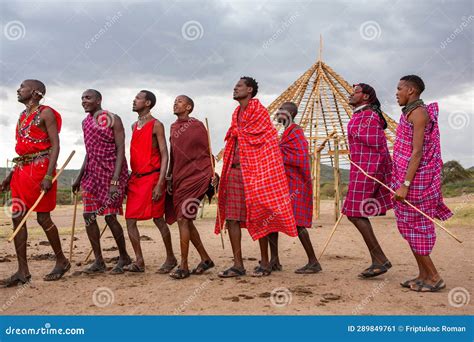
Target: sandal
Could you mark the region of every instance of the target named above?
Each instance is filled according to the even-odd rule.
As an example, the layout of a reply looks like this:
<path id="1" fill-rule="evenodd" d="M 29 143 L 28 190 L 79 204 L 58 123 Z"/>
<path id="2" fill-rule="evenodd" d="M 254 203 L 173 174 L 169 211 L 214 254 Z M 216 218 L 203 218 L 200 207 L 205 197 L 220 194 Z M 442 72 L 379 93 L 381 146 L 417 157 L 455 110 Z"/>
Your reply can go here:
<path id="1" fill-rule="evenodd" d="M 319 272 L 322 271 L 322 268 L 320 264 L 318 263 L 316 264 L 308 264 L 296 270 L 295 271 L 296 274 L 314 274 Z"/>
<path id="2" fill-rule="evenodd" d="M 163 264 L 156 272 L 156 273 L 161 274 L 168 274 L 178 265 L 176 260 L 174 263 L 175 264 Z"/>
<path id="3" fill-rule="evenodd" d="M 358 275 L 360 279 L 361 278 L 370 278 L 378 276 L 383 274 L 387 272 L 392 266 L 392 264 L 388 261 L 383 264 L 373 264 L 368 268 Z"/>
<path id="4" fill-rule="evenodd" d="M 272 270 L 271 269 L 266 269 L 262 267 L 259 266 L 258 268 L 254 270 L 254 272 L 250 275 L 253 277 L 265 277 L 271 275 Z"/>
<path id="5" fill-rule="evenodd" d="M 190 274 L 189 270 L 185 270 L 180 268 L 178 268 L 173 272 L 172 272 L 169 274 L 171 278 L 178 279 L 178 280 L 183 279 L 184 279 L 190 276 Z"/>
<path id="6" fill-rule="evenodd" d="M 123 267 L 123 271 L 134 273 L 141 273 L 145 272 L 145 267 L 141 267 L 135 263 L 134 262 L 130 264 Z"/>
<path id="7" fill-rule="evenodd" d="M 88 274 L 92 274 L 103 273 L 106 271 L 106 267 L 105 263 L 100 264 L 93 263 L 92 265 L 82 271 L 83 273 Z"/>
<path id="8" fill-rule="evenodd" d="M 218 276 L 221 278 L 230 278 L 234 277 L 245 276 L 246 275 L 246 271 L 247 270 L 243 269 L 242 270 L 235 267 L 230 267 L 230 268 L 224 271 L 219 273 Z"/>
<path id="9" fill-rule="evenodd" d="M 70 270 L 71 266 L 71 265 L 68 261 L 68 263 L 64 268 L 57 270 L 59 269 L 52 269 L 54 270 L 50 273 L 44 276 L 43 279 L 45 281 L 56 281 L 62 278 L 65 273 Z"/>
<path id="10" fill-rule="evenodd" d="M 275 271 L 283 271 L 283 268 L 281 264 L 271 263 L 270 261 L 271 266 L 271 270 L 272 272 Z M 254 267 L 254 271 L 255 271 L 260 267 L 261 261 L 259 261 L 259 265 Z"/>
<path id="11" fill-rule="evenodd" d="M 20 276 L 18 273 L 14 274 L 8 278 L 4 279 L 0 281 L 0 286 L 6 288 L 13 287 L 19 285 L 23 285 L 29 283 L 31 280 L 31 275 L 29 275 L 25 277 Z"/>
<path id="12" fill-rule="evenodd" d="M 412 283 L 415 284 L 419 284 L 420 280 L 418 278 L 414 278 L 414 279 L 407 280 L 404 282 L 400 283 L 401 286 L 405 288 L 411 288 Z"/>
<path id="13" fill-rule="evenodd" d="M 215 265 L 212 260 L 208 260 L 204 261 L 201 261 L 196 268 L 193 269 L 191 273 L 195 275 L 200 275 L 204 273 L 206 271 L 214 267 Z"/>
<path id="14" fill-rule="evenodd" d="M 447 286 L 446 285 L 443 279 L 441 279 L 434 285 L 427 284 L 422 281 L 419 282 L 414 284 L 415 286 L 414 288 L 410 286 L 410 290 L 418 292 L 437 292 L 445 288 Z"/>

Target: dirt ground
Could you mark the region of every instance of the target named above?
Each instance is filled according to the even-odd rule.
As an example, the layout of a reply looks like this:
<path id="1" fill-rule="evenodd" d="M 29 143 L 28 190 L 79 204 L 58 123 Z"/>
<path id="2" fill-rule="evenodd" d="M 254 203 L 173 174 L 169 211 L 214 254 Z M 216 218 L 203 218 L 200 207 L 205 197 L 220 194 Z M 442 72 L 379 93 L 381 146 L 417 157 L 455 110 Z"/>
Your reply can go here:
<path id="1" fill-rule="evenodd" d="M 204 218 L 195 222 L 216 267 L 205 274 L 178 281 L 154 272 L 164 260 L 165 253 L 160 234 L 151 221 L 143 222 L 139 225 L 140 233 L 150 238 L 142 242 L 146 265 L 146 273 L 117 275 L 105 274 L 90 277 L 79 273 L 84 266 L 75 264 L 84 259 L 90 248 L 79 207 L 73 267 L 62 280 L 55 282 L 44 282 L 41 277 L 52 269 L 54 263 L 47 253 L 53 253 L 45 241 L 45 236 L 34 220 L 29 220 L 29 245 L 28 252 L 32 283 L 26 286 L 0 290 L 0 314 L 53 315 L 71 315 L 75 314 L 102 315 L 280 315 L 456 315 L 474 314 L 473 305 L 469 298 L 473 291 L 473 260 L 474 242 L 472 221 L 457 218 L 455 225 L 448 224 L 450 230 L 465 242 L 461 245 L 438 228 L 438 242 L 433 253 L 433 258 L 448 287 L 440 293 L 416 293 L 400 287 L 399 283 L 418 274 L 416 264 L 407 244 L 398 233 L 392 211 L 387 217 L 375 218 L 372 222 L 380 243 L 393 265 L 392 269 L 383 276 L 370 280 L 357 279 L 357 274 L 369 265 L 369 257 L 361 236 L 346 218 L 342 220 L 321 262 L 324 272 L 312 275 L 298 275 L 293 271 L 306 263 L 304 251 L 297 239 L 284 236 L 280 238 L 280 256 L 284 271 L 274 273 L 269 277 L 259 279 L 248 276 L 225 280 L 217 277 L 219 271 L 232 265 L 232 255 L 228 236 L 225 236 L 225 250 L 222 250 L 220 238 L 213 234 L 212 208 L 206 207 Z M 0 277 L 5 278 L 17 269 L 14 246 L 5 240 L 11 231 L 11 224 L 1 209 Z M 334 222 L 332 201 L 325 201 L 322 205 L 322 214 L 309 232 L 318 254 L 333 227 Z M 68 254 L 73 211 L 71 206 L 61 206 L 54 211 L 53 218 L 60 228 L 63 248 Z M 251 240 L 247 233 L 243 231 L 243 251 L 248 274 L 259 260 L 258 243 Z M 472 208 L 471 198 L 467 196 L 447 200 L 448 205 L 456 212 L 469 218 Z M 117 256 L 111 234 L 108 229 L 101 241 L 105 259 Z M 179 260 L 178 228 L 174 224 L 171 228 L 175 253 Z M 191 249 L 190 268 L 199 263 L 197 252 Z M 133 257 L 131 246 L 127 240 L 129 251 Z"/>

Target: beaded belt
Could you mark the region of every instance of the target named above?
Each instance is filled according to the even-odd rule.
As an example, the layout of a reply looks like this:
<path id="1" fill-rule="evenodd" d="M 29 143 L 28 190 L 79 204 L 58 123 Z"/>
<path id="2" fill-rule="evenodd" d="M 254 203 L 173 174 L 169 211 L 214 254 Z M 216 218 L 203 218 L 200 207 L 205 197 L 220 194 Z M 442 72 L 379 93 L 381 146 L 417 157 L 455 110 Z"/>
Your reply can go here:
<path id="1" fill-rule="evenodd" d="M 156 172 L 160 172 L 160 168 L 153 170 L 149 172 L 143 173 L 139 174 L 141 173 L 134 173 L 133 175 L 137 177 L 138 178 L 139 178 L 152 174 Z"/>
<path id="2" fill-rule="evenodd" d="M 13 158 L 12 162 L 18 165 L 19 166 L 23 165 L 28 164 L 38 159 L 40 159 L 49 155 L 51 151 L 51 148 L 46 150 L 34 153 L 28 154 Z"/>

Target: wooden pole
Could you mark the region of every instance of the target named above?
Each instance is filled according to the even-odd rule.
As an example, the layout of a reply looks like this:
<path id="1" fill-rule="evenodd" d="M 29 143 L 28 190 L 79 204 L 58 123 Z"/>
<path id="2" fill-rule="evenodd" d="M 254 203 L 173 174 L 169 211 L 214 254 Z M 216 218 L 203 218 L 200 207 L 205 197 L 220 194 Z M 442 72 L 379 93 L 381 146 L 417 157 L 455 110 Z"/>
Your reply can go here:
<path id="1" fill-rule="evenodd" d="M 319 219 L 320 215 L 320 203 L 321 195 L 320 197 L 321 183 L 320 185 L 321 179 L 321 153 L 319 150 L 316 152 L 315 167 L 315 191 L 313 191 L 314 201 L 314 215 L 316 219 Z"/>
<path id="2" fill-rule="evenodd" d="M 15 237 L 23 226 L 27 220 L 29 216 L 34 210 L 46 193 L 43 189 L 39 196 L 33 205 L 28 211 L 21 221 L 19 225 L 8 239 L 8 242 L 11 242 Z M 54 183 L 63 171 L 70 161 L 76 152 L 73 150 L 61 168 L 56 174 L 52 180 L 52 183 Z"/>
<path id="3" fill-rule="evenodd" d="M 405 199 L 404 202 L 405 203 L 411 207 L 419 213 L 428 219 L 436 225 L 442 229 L 457 241 L 462 244 L 462 241 L 446 228 L 434 219 L 429 216 L 415 206 Z M 364 169 L 363 169 L 357 164 L 348 158 L 349 162 L 357 168 L 367 177 L 375 181 L 384 187 L 388 190 L 393 194 L 397 193 L 396 192 L 388 186 L 376 178 L 366 173 Z"/>
<path id="4" fill-rule="evenodd" d="M 74 238 L 76 219 L 77 208 L 78 200 L 78 195 L 76 192 L 74 195 L 74 201 L 73 220 L 72 227 L 70 244 L 69 257 L 69 261 L 72 262 L 73 248 Z"/>
<path id="5" fill-rule="evenodd" d="M 326 249 L 340 222 L 344 215 L 341 213 L 334 226 L 319 256 L 318 255 L 318 259 L 321 259 Z"/>
<path id="6" fill-rule="evenodd" d="M 88 253 L 86 257 L 83 262 L 85 264 L 87 263 L 93 251 L 93 249 L 91 248 Z M 107 222 L 101 232 L 99 239 L 100 240 L 105 232 L 108 225 L 107 226 Z"/>
<path id="7" fill-rule="evenodd" d="M 335 221 L 336 223 L 339 218 L 340 212 L 340 180 L 339 157 L 339 140 L 337 136 L 335 136 L 334 139 L 334 187 L 335 191 L 334 193 L 335 209 L 334 207 L 335 213 Z"/>
<path id="8" fill-rule="evenodd" d="M 211 141 L 208 120 L 206 116 L 205 120 L 207 132 L 209 148 L 209 151 L 211 163 L 213 178 L 215 175 L 215 169 L 214 160 L 212 152 Z M 219 229 L 221 241 L 222 248 L 224 249 L 223 228 L 221 224 L 218 199 L 218 189 L 217 192 L 214 186 L 214 190 L 216 194 L 217 204 L 217 210 L 216 215 L 217 213 L 217 219 L 219 223 Z"/>

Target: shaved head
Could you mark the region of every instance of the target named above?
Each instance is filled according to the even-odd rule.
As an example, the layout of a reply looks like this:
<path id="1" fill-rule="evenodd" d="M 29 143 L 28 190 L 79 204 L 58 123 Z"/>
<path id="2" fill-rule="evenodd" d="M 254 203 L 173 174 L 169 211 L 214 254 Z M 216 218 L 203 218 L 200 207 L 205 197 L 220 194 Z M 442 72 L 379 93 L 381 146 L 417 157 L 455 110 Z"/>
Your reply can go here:
<path id="1" fill-rule="evenodd" d="M 44 83 L 38 80 L 34 79 L 27 79 L 29 80 L 25 80 L 24 83 L 27 83 L 32 89 L 41 93 L 41 96 L 44 97 L 46 93 L 46 88 Z"/>
<path id="2" fill-rule="evenodd" d="M 285 102 L 281 105 L 280 109 L 282 109 L 288 111 L 291 115 L 293 119 L 295 118 L 298 112 L 298 108 L 296 104 L 292 102 Z"/>
<path id="3" fill-rule="evenodd" d="M 187 103 L 191 106 L 191 108 L 189 112 L 190 114 L 193 111 L 194 107 L 194 102 L 189 96 L 185 95 L 179 95 L 179 97 L 181 97 L 185 99 Z"/>
<path id="4" fill-rule="evenodd" d="M 99 100 L 102 100 L 102 94 L 98 91 L 94 89 L 88 89 L 83 93 L 90 93 L 94 94 L 95 98 Z"/>

